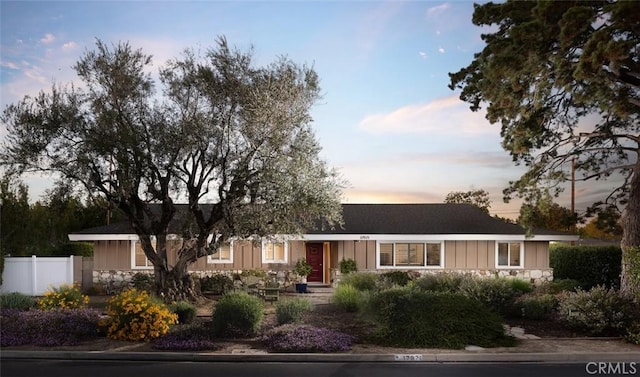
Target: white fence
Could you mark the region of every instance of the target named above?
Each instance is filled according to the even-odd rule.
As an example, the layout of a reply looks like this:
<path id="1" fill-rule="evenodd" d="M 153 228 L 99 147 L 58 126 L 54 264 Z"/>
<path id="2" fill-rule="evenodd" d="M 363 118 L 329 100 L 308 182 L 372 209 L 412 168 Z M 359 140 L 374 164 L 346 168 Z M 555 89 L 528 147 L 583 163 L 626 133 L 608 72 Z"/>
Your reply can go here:
<path id="1" fill-rule="evenodd" d="M 3 275 L 3 282 L 0 288 L 1 293 L 18 292 L 35 296 L 41 295 L 52 287 L 56 287 L 63 284 L 74 284 L 74 263 L 73 256 L 67 257 L 39 257 L 34 256 L 30 257 L 6 257 Z"/>

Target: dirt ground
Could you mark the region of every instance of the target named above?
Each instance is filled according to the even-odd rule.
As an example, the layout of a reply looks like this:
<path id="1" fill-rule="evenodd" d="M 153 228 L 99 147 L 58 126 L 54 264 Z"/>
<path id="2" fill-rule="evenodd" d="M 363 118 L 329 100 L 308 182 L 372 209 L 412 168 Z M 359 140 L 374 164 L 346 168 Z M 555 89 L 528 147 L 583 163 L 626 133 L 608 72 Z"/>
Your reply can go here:
<path id="1" fill-rule="evenodd" d="M 470 351 L 443 349 L 412 349 L 385 347 L 359 341 L 348 353 L 361 354 L 429 354 L 458 352 L 471 353 L 495 352 L 504 353 L 576 353 L 609 352 L 640 352 L 640 346 L 627 343 L 620 339 L 604 338 L 585 338 L 548 323 L 538 323 L 530 321 L 522 323 L 508 323 L 512 326 L 523 327 L 527 334 L 539 335 L 540 339 L 521 340 L 516 347 L 489 348 Z M 317 303 L 311 313 L 305 317 L 304 322 L 311 325 L 327 327 L 362 338 L 372 333 L 372 326 L 365 321 L 358 320 L 357 314 L 345 312 L 330 303 Z M 9 347 L 4 349 L 19 350 L 103 351 L 114 352 L 151 352 L 155 351 L 150 343 L 119 341 L 104 338 L 98 338 L 75 346 L 55 347 L 39 347 L 31 346 Z M 260 341 L 256 339 L 221 339 L 218 343 L 219 349 L 200 351 L 209 353 L 240 354 L 266 353 Z M 208 321 L 212 313 L 214 301 L 208 299 L 197 306 L 198 321 Z M 276 326 L 275 309 L 274 304 L 266 304 L 263 330 Z M 92 298 L 92 307 L 103 308 L 107 298 Z"/>

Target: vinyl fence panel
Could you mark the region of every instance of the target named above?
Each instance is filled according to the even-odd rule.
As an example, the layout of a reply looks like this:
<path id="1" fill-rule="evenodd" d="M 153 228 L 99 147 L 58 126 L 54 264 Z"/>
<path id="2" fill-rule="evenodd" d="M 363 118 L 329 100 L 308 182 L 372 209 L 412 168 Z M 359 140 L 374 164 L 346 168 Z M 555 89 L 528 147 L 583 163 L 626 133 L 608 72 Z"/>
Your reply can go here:
<path id="1" fill-rule="evenodd" d="M 15 292 L 19 292 L 29 295 L 38 296 L 43 294 L 52 287 L 56 287 L 65 284 L 74 284 L 74 265 L 73 256 L 67 257 L 33 257 L 9 257 L 5 258 L 5 263 L 2 286 L 0 286 L 0 292 L 4 293 Z"/>

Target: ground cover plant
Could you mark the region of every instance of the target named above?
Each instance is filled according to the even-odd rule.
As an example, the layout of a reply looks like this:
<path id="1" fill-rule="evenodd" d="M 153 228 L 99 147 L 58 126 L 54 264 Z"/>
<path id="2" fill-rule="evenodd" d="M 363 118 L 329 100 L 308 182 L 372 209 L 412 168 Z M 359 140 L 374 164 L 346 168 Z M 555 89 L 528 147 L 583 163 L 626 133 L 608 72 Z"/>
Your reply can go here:
<path id="1" fill-rule="evenodd" d="M 349 350 L 353 344 L 355 340 L 353 336 L 325 328 L 313 327 L 314 326 L 287 324 L 272 329 L 265 334 L 262 339 L 268 350 L 275 352 L 340 352 Z"/>
<path id="2" fill-rule="evenodd" d="M 25 311 L 14 309 L 3 310 L 0 319 L 0 345 L 4 347 L 22 345 L 51 346 L 74 345 L 84 340 L 93 338 L 98 336 L 98 324 L 100 317 L 100 312 L 90 309 L 40 310 L 36 309 Z"/>
<path id="3" fill-rule="evenodd" d="M 211 335 L 211 331 L 200 324 L 178 327 L 169 331 L 168 333 L 154 340 L 152 344 L 154 349 L 162 350 L 185 351 L 215 350 L 220 348 Z"/>

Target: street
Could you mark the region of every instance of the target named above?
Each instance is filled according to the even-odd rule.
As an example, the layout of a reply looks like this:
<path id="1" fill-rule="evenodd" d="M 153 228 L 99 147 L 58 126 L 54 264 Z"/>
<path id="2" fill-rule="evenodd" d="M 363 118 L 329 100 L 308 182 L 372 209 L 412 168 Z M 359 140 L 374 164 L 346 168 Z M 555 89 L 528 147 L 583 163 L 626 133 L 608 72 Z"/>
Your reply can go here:
<path id="1" fill-rule="evenodd" d="M 291 376 L 313 377 L 320 376 L 365 376 L 370 377 L 403 376 L 461 376 L 495 377 L 510 376 L 557 376 L 568 377 L 589 375 L 585 362 L 564 364 L 550 363 L 403 363 L 398 362 L 378 363 L 339 363 L 327 362 L 313 363 L 291 362 L 186 362 L 131 361 L 26 360 L 1 359 L 0 373 L 2 377 L 102 377 L 158 377 L 169 376 L 173 377 L 190 376 L 244 376 L 253 377 L 272 376 L 276 377 Z"/>

